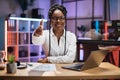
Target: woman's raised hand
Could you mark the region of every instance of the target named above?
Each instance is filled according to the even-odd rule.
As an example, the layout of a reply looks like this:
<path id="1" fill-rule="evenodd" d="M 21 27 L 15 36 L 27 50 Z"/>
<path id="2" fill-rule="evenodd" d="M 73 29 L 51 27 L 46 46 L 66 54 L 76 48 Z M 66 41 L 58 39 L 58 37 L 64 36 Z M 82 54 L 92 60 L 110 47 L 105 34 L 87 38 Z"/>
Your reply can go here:
<path id="1" fill-rule="evenodd" d="M 43 31 L 43 26 L 44 24 L 43 19 L 40 23 L 40 24 L 36 30 L 35 29 L 34 36 L 38 36 L 42 35 Z"/>

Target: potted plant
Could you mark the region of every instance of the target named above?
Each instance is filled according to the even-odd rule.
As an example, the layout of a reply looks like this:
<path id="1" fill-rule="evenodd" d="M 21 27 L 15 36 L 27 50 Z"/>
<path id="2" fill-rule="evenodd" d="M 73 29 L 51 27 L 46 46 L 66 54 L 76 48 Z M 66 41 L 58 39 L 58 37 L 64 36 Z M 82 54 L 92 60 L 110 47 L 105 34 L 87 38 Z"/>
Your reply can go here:
<path id="1" fill-rule="evenodd" d="M 17 65 L 15 61 L 15 56 L 14 55 L 10 55 L 8 59 L 7 68 L 7 73 L 16 73 Z"/>

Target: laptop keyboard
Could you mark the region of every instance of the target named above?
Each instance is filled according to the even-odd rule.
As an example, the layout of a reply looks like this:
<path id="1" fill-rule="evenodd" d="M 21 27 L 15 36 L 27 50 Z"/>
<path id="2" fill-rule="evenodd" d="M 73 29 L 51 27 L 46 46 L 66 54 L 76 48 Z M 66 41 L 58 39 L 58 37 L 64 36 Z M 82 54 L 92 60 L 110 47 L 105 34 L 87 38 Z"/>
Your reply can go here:
<path id="1" fill-rule="evenodd" d="M 72 68 L 79 69 L 84 65 L 82 64 L 72 64 L 74 65 L 70 67 Z"/>
<path id="2" fill-rule="evenodd" d="M 75 70 L 79 71 L 82 67 L 84 64 L 82 63 L 77 63 L 75 64 L 64 66 L 62 68 Z"/>

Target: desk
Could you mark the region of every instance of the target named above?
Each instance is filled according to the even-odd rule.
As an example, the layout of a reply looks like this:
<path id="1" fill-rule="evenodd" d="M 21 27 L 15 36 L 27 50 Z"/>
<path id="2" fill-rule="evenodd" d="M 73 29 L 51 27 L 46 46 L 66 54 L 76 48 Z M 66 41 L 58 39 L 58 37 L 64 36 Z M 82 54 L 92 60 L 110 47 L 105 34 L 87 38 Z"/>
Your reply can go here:
<path id="1" fill-rule="evenodd" d="M 56 66 L 57 70 L 55 71 L 45 72 L 39 73 L 41 72 L 34 72 L 30 74 L 29 75 L 30 69 L 30 67 L 26 68 L 28 69 L 17 70 L 17 73 L 15 74 L 8 74 L 7 75 L 6 70 L 0 71 L 0 80 L 2 79 L 3 80 L 73 80 L 88 79 L 120 79 L 120 68 L 117 67 L 107 62 L 102 62 L 104 63 L 101 63 L 99 67 L 91 69 L 84 71 L 78 72 L 80 71 L 74 71 L 60 68 L 62 67 L 60 66 L 67 65 L 69 64 L 56 64 Z M 34 66 L 31 67 L 33 67 L 38 65 L 38 63 L 33 63 Z"/>

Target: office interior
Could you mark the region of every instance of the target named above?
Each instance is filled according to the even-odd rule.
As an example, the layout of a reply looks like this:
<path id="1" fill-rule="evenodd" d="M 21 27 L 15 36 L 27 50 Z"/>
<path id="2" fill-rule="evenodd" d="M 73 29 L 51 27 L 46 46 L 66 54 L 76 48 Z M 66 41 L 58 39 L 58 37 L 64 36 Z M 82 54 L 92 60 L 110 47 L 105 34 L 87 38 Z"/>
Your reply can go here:
<path id="1" fill-rule="evenodd" d="M 37 26 L 39 23 L 39 21 L 35 21 L 38 19 L 44 19 L 45 21 L 45 29 L 49 29 L 49 20 L 47 14 L 50 7 L 52 5 L 56 3 L 61 4 L 65 6 L 68 12 L 67 15 L 67 29 L 75 34 L 77 38 L 77 53 L 76 61 L 85 61 L 89 55 L 91 51 L 96 50 L 98 50 L 100 46 L 118 46 L 120 45 L 119 41 L 120 39 L 119 35 L 120 27 L 120 0 L 0 0 L 0 33 L 1 31 L 0 40 L 0 50 L 6 51 L 7 54 L 13 54 L 16 56 L 16 60 L 18 60 L 21 62 L 37 62 L 38 59 L 44 57 L 44 53 L 41 47 L 42 46 L 34 46 L 31 41 L 31 37 L 33 30 L 38 27 Z M 115 65 L 120 67 L 119 49 L 110 53 L 105 59 L 105 61 L 109 61 Z M 114 35 L 119 34 L 117 36 L 107 35 L 115 31 L 117 28 L 117 33 Z M 96 34 L 89 34 L 90 29 L 95 29 Z M 17 20 L 19 19 L 24 19 L 28 19 L 28 21 Z M 24 4 L 23 4 L 19 1 L 25 1 Z M 19 27 L 18 31 L 15 30 Z M 100 33 L 101 36 L 97 35 Z M 27 26 L 27 29 L 26 27 L 22 26 Z"/>

